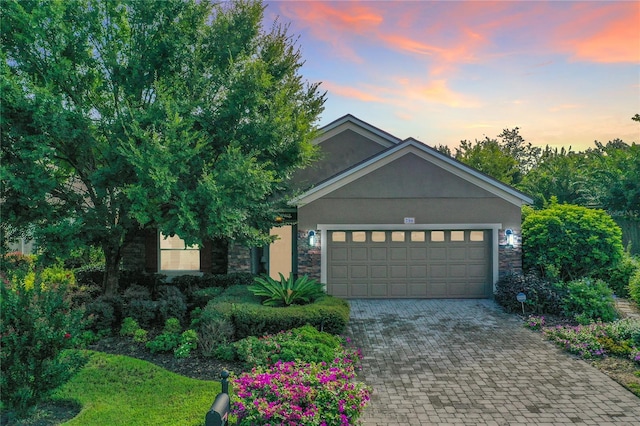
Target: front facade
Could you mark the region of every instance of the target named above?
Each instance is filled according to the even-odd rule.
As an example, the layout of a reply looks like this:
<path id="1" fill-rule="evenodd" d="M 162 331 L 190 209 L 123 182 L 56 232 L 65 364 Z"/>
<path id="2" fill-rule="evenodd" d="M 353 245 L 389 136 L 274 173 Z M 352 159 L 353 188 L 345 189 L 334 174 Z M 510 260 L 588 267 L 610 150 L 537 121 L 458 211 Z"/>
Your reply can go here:
<path id="1" fill-rule="evenodd" d="M 258 253 L 260 259 L 256 261 L 256 249 L 231 247 L 227 261 L 229 272 L 254 270 L 257 261 L 272 275 L 306 274 L 325 283 L 329 294 L 347 298 L 491 298 L 495 283 L 502 274 L 521 270 L 520 230 L 522 205 L 533 202 L 529 197 L 413 139 L 401 140 L 348 114 L 325 127 L 315 142 L 323 155 L 318 162 L 294 176 L 296 186 L 307 190 L 292 201 L 291 220 L 271 231 L 279 240 Z"/>

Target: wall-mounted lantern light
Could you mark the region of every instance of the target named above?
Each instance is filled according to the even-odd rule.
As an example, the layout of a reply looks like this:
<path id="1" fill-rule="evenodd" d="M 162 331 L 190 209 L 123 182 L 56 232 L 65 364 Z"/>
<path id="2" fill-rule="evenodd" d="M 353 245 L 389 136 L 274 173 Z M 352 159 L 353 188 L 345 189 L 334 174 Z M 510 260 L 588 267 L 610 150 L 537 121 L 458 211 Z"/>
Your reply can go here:
<path id="1" fill-rule="evenodd" d="M 316 239 L 316 235 L 315 231 L 312 230 L 308 232 L 308 238 L 310 247 L 311 246 L 315 246 Z"/>
<path id="2" fill-rule="evenodd" d="M 512 229 L 506 229 L 505 232 L 506 242 L 507 246 L 513 247 L 515 238 L 515 235 Z"/>

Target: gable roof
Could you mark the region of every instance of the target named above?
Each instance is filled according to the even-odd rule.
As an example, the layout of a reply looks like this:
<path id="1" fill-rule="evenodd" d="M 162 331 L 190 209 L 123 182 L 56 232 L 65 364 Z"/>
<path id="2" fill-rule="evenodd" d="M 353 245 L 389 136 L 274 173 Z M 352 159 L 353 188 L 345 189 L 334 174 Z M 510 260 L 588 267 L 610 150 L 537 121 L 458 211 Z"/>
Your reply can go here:
<path id="1" fill-rule="evenodd" d="M 385 148 L 389 148 L 402 142 L 402 140 L 380 129 L 365 122 L 350 114 L 348 114 L 339 118 L 319 129 L 320 135 L 311 142 L 316 145 L 346 130 L 351 130 L 381 145 Z"/>
<path id="2" fill-rule="evenodd" d="M 532 204 L 533 199 L 520 191 L 436 150 L 413 138 L 409 138 L 401 142 L 391 146 L 386 150 L 347 169 L 321 182 L 314 187 L 293 199 L 290 203 L 299 207 L 314 201 L 406 155 L 413 154 L 424 160 L 453 174 L 515 205 Z M 329 126 L 348 117 L 351 123 L 364 123 L 354 117 L 349 115 L 333 122 Z M 367 124 L 369 128 L 374 127 Z"/>

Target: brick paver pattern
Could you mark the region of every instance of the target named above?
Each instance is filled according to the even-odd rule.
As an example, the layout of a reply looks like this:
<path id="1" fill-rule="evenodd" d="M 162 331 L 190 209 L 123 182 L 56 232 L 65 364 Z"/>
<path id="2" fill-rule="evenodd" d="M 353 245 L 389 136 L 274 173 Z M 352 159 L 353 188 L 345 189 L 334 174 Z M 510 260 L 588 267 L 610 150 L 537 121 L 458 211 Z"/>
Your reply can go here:
<path id="1" fill-rule="evenodd" d="M 347 333 L 355 346 L 361 348 L 364 356 L 359 378 L 373 388 L 372 397 L 362 416 L 365 425 L 598 425 L 640 425 L 640 399 L 591 365 L 562 351 L 544 339 L 541 333 L 526 329 L 518 317 L 506 314 L 491 300 L 351 300 L 351 319 Z"/>

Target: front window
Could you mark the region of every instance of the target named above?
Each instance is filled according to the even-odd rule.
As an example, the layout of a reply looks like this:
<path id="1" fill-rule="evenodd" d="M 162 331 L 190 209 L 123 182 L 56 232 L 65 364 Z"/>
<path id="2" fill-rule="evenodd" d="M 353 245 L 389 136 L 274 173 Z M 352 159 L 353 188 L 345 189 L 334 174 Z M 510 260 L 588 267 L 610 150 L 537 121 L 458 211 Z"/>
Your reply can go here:
<path id="1" fill-rule="evenodd" d="M 200 254 L 198 245 L 187 246 L 185 242 L 177 236 L 170 237 L 160 233 L 160 271 L 200 271 Z"/>

